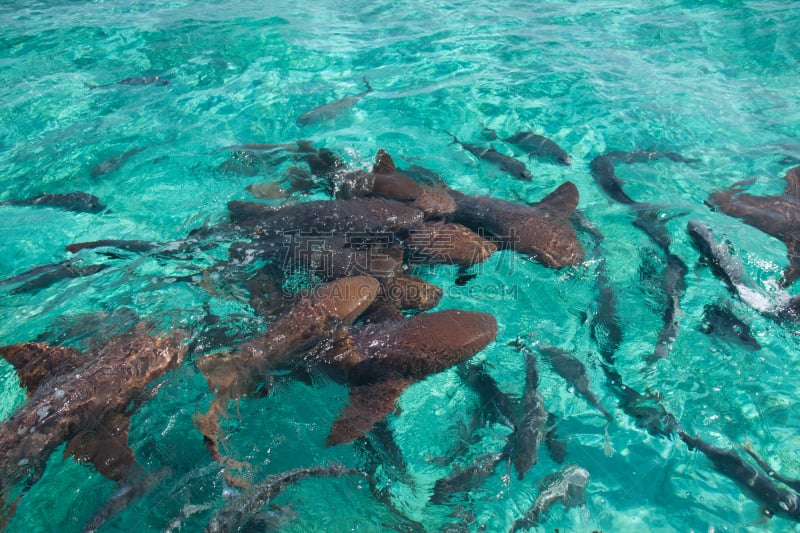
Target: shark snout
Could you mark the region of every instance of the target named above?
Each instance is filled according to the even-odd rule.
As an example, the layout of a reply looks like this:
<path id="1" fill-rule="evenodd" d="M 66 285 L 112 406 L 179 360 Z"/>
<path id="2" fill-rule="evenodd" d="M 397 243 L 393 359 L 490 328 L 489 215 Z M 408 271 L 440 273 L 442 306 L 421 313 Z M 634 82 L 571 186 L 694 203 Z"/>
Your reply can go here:
<path id="1" fill-rule="evenodd" d="M 320 287 L 314 291 L 314 303 L 323 306 L 330 315 L 345 322 L 350 322 L 358 317 L 376 298 L 380 289 L 380 283 L 374 278 L 370 276 L 353 276 L 336 280 Z"/>

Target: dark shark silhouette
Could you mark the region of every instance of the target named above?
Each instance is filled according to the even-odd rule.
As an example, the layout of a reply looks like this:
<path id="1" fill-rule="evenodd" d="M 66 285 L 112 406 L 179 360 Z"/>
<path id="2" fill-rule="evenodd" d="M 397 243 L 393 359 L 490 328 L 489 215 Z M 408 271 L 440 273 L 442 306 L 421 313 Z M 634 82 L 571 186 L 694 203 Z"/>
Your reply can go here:
<path id="1" fill-rule="evenodd" d="M 789 169 L 784 177 L 786 183 L 783 194 L 777 195 L 756 196 L 742 193 L 742 187 L 747 181 L 737 183 L 728 189 L 711 192 L 708 202 L 724 213 L 741 219 L 746 223 L 780 240 L 786 245 L 789 264 L 786 268 L 780 281 L 781 286 L 786 287 L 795 282 L 800 275 L 800 166 Z"/>
<path id="2" fill-rule="evenodd" d="M 112 480 L 120 480 L 130 472 L 134 462 L 134 455 L 127 444 L 132 402 L 136 402 L 149 384 L 183 361 L 187 350 L 181 342 L 186 335 L 178 330 L 167 336 L 154 337 L 147 333 L 148 327 L 141 324 L 128 332 L 111 338 L 87 355 L 71 348 L 50 346 L 42 343 L 23 343 L 0 348 L 0 352 L 16 369 L 22 384 L 29 393 L 28 401 L 0 426 L 0 483 L 3 499 L 7 502 L 16 483 L 33 484 L 41 477 L 50 454 L 62 443 L 67 442 L 66 455 L 74 455 L 78 461 L 90 461 L 100 473 Z M 6 514 L 14 513 L 12 504 Z"/>
<path id="3" fill-rule="evenodd" d="M 585 367 L 582 362 L 570 354 L 560 348 L 549 346 L 543 346 L 538 349 L 543 355 L 547 356 L 554 370 L 568 382 L 574 386 L 576 391 L 586 398 L 609 422 L 613 422 L 613 417 L 604 407 L 596 396 L 591 390 L 588 375 Z"/>
<path id="4" fill-rule="evenodd" d="M 364 92 L 351 96 L 347 96 L 336 101 L 316 107 L 298 117 L 297 122 L 298 126 L 305 126 L 333 119 L 343 112 L 351 108 L 362 98 L 373 90 L 365 76 L 362 82 L 367 86 Z"/>
<path id="5" fill-rule="evenodd" d="M 685 291 L 685 277 L 688 269 L 682 259 L 671 251 L 671 239 L 665 225 L 667 220 L 659 218 L 658 208 L 654 205 L 635 201 L 623 191 L 621 179 L 615 174 L 614 162 L 618 161 L 629 164 L 650 161 L 665 158 L 675 162 L 690 163 L 696 161 L 684 157 L 674 152 L 665 152 L 650 150 L 637 150 L 633 151 L 612 151 L 594 158 L 590 164 L 591 173 L 595 181 L 610 198 L 635 210 L 636 218 L 632 224 L 640 229 L 664 252 L 666 261 L 662 282 L 662 289 L 667 298 L 662 317 L 663 325 L 653 352 L 645 359 L 651 364 L 667 356 L 677 335 L 680 323 L 679 318 L 682 314 L 680 307 L 680 300 Z"/>
<path id="6" fill-rule="evenodd" d="M 0 202 L 0 205 L 50 207 L 74 212 L 99 213 L 103 211 L 106 207 L 96 196 L 78 191 L 69 193 L 48 193 L 25 199 L 17 199 Z"/>
<path id="7" fill-rule="evenodd" d="M 772 479 L 776 479 L 791 486 L 797 484 L 797 480 L 791 480 L 775 473 L 765 462 L 750 450 L 747 451 L 756 461 L 760 468 L 767 467 L 764 473 L 757 468 L 749 464 L 737 453 L 731 449 L 723 449 L 713 445 L 697 437 L 690 436 L 679 425 L 676 431 L 681 439 L 692 449 L 696 449 L 704 454 L 709 459 L 716 470 L 735 482 L 749 498 L 762 505 L 763 512 L 768 516 L 778 515 L 800 523 L 800 494 L 776 484 Z"/>
<path id="8" fill-rule="evenodd" d="M 463 148 L 478 158 L 496 165 L 503 171 L 520 180 L 530 181 L 533 179 L 531 173 L 522 162 L 514 158 L 501 153 L 492 147 L 487 148 L 478 144 L 461 142 L 456 136 L 449 132 L 445 132 L 453 138 L 453 143 L 458 144 Z"/>
<path id="9" fill-rule="evenodd" d="M 170 80 L 157 76 L 145 76 L 141 77 L 128 77 L 112 83 L 97 85 L 86 83 L 85 84 L 88 88 L 92 90 L 100 88 L 106 88 L 118 85 L 133 86 L 138 86 L 153 85 L 164 86 L 170 84 Z"/>
<path id="10" fill-rule="evenodd" d="M 510 436 L 504 451 L 514 464 L 519 479 L 522 480 L 527 472 L 538 462 L 539 452 L 542 441 L 548 432 L 547 427 L 549 415 L 544 404 L 544 399 L 538 389 L 539 379 L 537 360 L 533 353 L 525 347 L 523 354 L 525 358 L 525 367 L 526 377 L 518 415 L 514 430 Z"/>
<path id="11" fill-rule="evenodd" d="M 523 131 L 501 140 L 514 145 L 526 152 L 529 157 L 537 156 L 541 158 L 548 159 L 567 166 L 571 165 L 571 159 L 568 153 L 549 138 L 539 135 L 529 131 Z M 483 133 L 486 138 L 490 140 L 495 140 L 500 139 L 495 130 L 484 128 Z"/>
<path id="12" fill-rule="evenodd" d="M 145 150 L 148 147 L 135 147 L 124 152 L 116 156 L 114 156 L 94 165 L 91 169 L 90 173 L 92 178 L 97 178 L 103 175 L 113 172 L 121 167 L 124 162 L 128 159 Z"/>
<path id="13" fill-rule="evenodd" d="M 443 504 L 448 502 L 455 493 L 467 493 L 477 488 L 489 477 L 493 474 L 496 466 L 504 457 L 504 452 L 487 454 L 479 457 L 471 464 L 455 469 L 447 476 L 436 481 L 429 502 L 436 504 Z"/>
<path id="14" fill-rule="evenodd" d="M 8 279 L 0 281 L 0 285 L 4 285 L 21 281 L 25 281 L 10 291 L 9 294 L 32 293 L 48 287 L 63 280 L 92 275 L 101 271 L 109 266 L 104 264 L 80 266 L 77 261 L 72 260 L 68 260 L 60 263 L 40 266 Z"/>
<path id="15" fill-rule="evenodd" d="M 729 341 L 749 351 L 754 351 L 762 349 L 760 345 L 752 334 L 749 325 L 735 315 L 731 309 L 725 306 L 714 304 L 704 306 L 702 323 L 698 329 L 702 332 L 710 335 L 712 334 L 723 340 Z"/>

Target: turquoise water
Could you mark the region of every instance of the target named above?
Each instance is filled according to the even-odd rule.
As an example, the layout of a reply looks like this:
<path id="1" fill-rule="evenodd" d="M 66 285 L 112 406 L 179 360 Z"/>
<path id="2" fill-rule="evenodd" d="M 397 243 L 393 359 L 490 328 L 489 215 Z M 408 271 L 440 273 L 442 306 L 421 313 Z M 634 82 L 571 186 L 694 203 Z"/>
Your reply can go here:
<path id="1" fill-rule="evenodd" d="M 252 176 L 220 171 L 225 146 L 250 142 L 277 143 L 306 139 L 340 153 L 351 166 L 366 166 L 382 147 L 402 166 L 416 164 L 432 169 L 457 191 L 534 202 L 568 179 L 578 185 L 581 210 L 607 236 L 601 246 L 618 299 L 624 337 L 616 367 L 633 389 L 657 391 L 687 431 L 723 448 L 747 442 L 785 476 L 800 478 L 800 354 L 796 326 L 768 320 L 731 296 L 707 268 L 701 268 L 685 230 L 688 219 L 698 217 L 732 240 L 751 278 L 773 291 L 787 259 L 783 243 L 702 204 L 711 191 L 754 176 L 751 194 L 781 193 L 787 157 L 800 158 L 800 3 L 788 1 L 646 2 L 324 2 L 211 2 L 3 2 L 0 11 L 0 201 L 77 190 L 97 195 L 109 208 L 100 214 L 75 213 L 48 208 L 0 206 L 0 280 L 67 258 L 66 244 L 101 239 L 174 240 L 196 228 L 225 221 L 227 200 L 251 198 L 247 185 L 278 180 L 286 164 Z M 518 337 L 568 349 L 588 365 L 592 388 L 615 417 L 606 437 L 605 419 L 540 359 L 541 392 L 567 443 L 568 459 L 591 472 L 583 507 L 553 506 L 541 527 L 573 531 L 796 530 L 798 524 L 779 517 L 762 522 L 758 504 L 682 442 L 649 436 L 619 409 L 604 380 L 587 320 L 597 309 L 595 262 L 556 271 L 509 252 L 494 255 L 466 287 L 454 285 L 455 267 L 442 267 L 425 275 L 446 291 L 440 306 L 491 312 L 501 325 L 497 340 L 479 354 L 503 390 L 518 395 L 524 382 L 523 360 L 507 343 Z M 501 424 L 482 427 L 471 441 L 459 430 L 477 409 L 476 398 L 451 369 L 408 388 L 388 421 L 405 462 L 404 475 L 389 460 L 377 472 L 394 510 L 373 496 L 365 479 L 306 479 L 276 499 L 281 531 L 409 530 L 413 521 L 425 528 L 505 531 L 532 504 L 539 480 L 558 468 L 546 452 L 521 482 L 502 465 L 479 488 L 442 506 L 427 502 L 436 479 L 486 453 L 500 451 L 510 430 Z M 44 333 L 76 345 L 87 322 L 100 331 L 124 319 L 126 309 L 140 316 L 158 316 L 165 327 L 193 327 L 208 309 L 252 333 L 265 326 L 240 293 L 210 293 L 197 284 L 171 280 L 204 269 L 227 256 L 227 242 L 179 260 L 124 253 L 112 260 L 85 253 L 86 265 L 105 261 L 111 266 L 96 275 L 67 280 L 33 293 L 10 294 L 13 285 L 0 286 L 0 339 L 4 345 L 31 340 Z M 166 377 L 159 391 L 134 414 L 129 442 L 145 470 L 172 469 L 153 489 L 106 524 L 104 531 L 198 531 L 223 502 L 223 484 L 191 419 L 211 401 L 203 379 L 189 362 Z M 253 465 L 255 479 L 294 467 L 337 461 L 364 468 L 370 458 L 361 444 L 325 448 L 327 430 L 346 400 L 346 388 L 317 375 L 312 384 L 283 380 L 268 398 L 241 400 L 238 414 L 227 421 L 229 453 Z M 647 265 L 660 267 L 659 253 L 647 236 L 633 227 L 630 210 L 607 199 L 589 174 L 590 159 L 608 150 L 672 150 L 699 161 L 685 166 L 667 160 L 616 167 L 630 197 L 662 206 L 675 253 L 689 265 L 679 333 L 667 358 L 641 373 L 661 329 L 662 294 Z M 50 457 L 44 477 L 20 500 L 10 531 L 79 531 L 116 488 L 93 469 L 62 457 L 62 446 Z M 553 139 L 573 156 L 571 168 L 525 158 L 506 144 L 495 147 L 525 160 L 534 181 L 518 181 L 451 144 L 446 129 L 465 141 L 480 142 L 484 125 L 507 135 L 529 129 Z M 748 323 L 763 349 L 753 353 L 698 331 L 704 305 L 726 301 Z M 334 120 L 299 128 L 296 117 L 318 105 L 361 92 L 365 76 L 375 90 Z M 26 399 L 9 364 L 2 369 L 2 412 L 8 415 Z M 87 87 L 139 76 L 161 76 L 170 85 Z M 112 172 L 92 178 L 94 164 L 141 147 Z"/>

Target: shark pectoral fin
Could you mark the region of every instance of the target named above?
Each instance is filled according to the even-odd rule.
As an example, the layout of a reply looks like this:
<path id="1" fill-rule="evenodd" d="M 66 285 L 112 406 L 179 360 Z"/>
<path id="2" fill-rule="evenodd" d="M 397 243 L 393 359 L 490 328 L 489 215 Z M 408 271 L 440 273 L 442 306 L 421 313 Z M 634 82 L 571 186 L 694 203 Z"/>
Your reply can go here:
<path id="1" fill-rule="evenodd" d="M 535 205 L 564 217 L 568 217 L 576 209 L 579 199 L 579 193 L 576 186 L 570 181 L 566 181 Z"/>
<path id="2" fill-rule="evenodd" d="M 0 354 L 13 365 L 19 377 L 21 385 L 25 387 L 29 397 L 40 386 L 43 381 L 52 375 L 66 373 L 76 369 L 83 356 L 80 351 L 67 347 L 51 346 L 44 343 L 29 342 L 0 347 Z"/>
<path id="3" fill-rule="evenodd" d="M 784 179 L 787 181 L 784 192 L 785 196 L 790 196 L 796 199 L 800 199 L 800 166 L 792 168 L 786 173 Z"/>
<path id="4" fill-rule="evenodd" d="M 260 380 L 258 377 L 259 373 L 254 371 L 254 367 L 248 364 L 247 359 L 240 354 L 232 355 L 225 357 L 218 353 L 213 353 L 201 357 L 195 360 L 195 364 L 206 379 L 210 390 L 215 392 L 222 397 L 234 399 L 242 397 L 257 391 Z"/>
<path id="5" fill-rule="evenodd" d="M 786 268 L 780 281 L 781 287 L 788 287 L 800 277 L 800 240 L 794 237 L 787 237 L 783 238 L 787 248 L 787 253 L 789 264 Z"/>
<path id="6" fill-rule="evenodd" d="M 219 416 L 225 416 L 227 409 L 227 398 L 216 397 L 212 403 L 208 411 L 204 414 L 196 413 L 193 418 L 193 426 L 203 435 L 203 439 L 207 449 L 214 460 L 221 463 L 223 459 L 219 447 L 219 441 L 221 434 L 219 422 Z"/>
<path id="7" fill-rule="evenodd" d="M 409 378 L 396 378 L 375 383 L 353 387 L 350 391 L 348 404 L 332 426 L 326 442 L 327 446 L 332 446 L 352 441 L 368 431 L 394 409 L 397 399 L 405 388 L 415 381 Z"/>
<path id="8" fill-rule="evenodd" d="M 119 413 L 107 413 L 96 427 L 80 432 L 69 441 L 65 450 L 65 456 L 73 455 L 78 462 L 92 462 L 97 470 L 108 479 L 119 481 L 130 471 L 135 461 L 135 456 L 127 443 L 130 426 L 129 416 Z"/>

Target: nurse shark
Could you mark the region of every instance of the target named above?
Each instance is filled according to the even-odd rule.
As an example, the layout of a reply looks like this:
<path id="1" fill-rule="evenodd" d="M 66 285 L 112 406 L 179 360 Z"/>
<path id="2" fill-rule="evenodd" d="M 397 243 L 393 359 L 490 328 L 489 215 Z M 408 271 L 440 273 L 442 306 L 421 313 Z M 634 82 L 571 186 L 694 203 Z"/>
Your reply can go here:
<path id="1" fill-rule="evenodd" d="M 135 457 L 127 442 L 132 411 L 142 399 L 148 385 L 182 362 L 186 354 L 185 333 L 177 330 L 167 335 L 153 336 L 145 324 L 140 324 L 127 332 L 109 339 L 87 354 L 72 348 L 30 342 L 1 347 L 0 352 L 14 367 L 28 393 L 28 401 L 0 426 L 0 482 L 4 520 L 10 517 L 21 494 L 16 488 L 23 483 L 22 490 L 36 482 L 43 474 L 48 458 L 60 444 L 67 442 L 65 455 L 73 455 L 80 462 L 91 461 L 99 473 L 115 481 L 123 479 L 131 472 Z"/>

